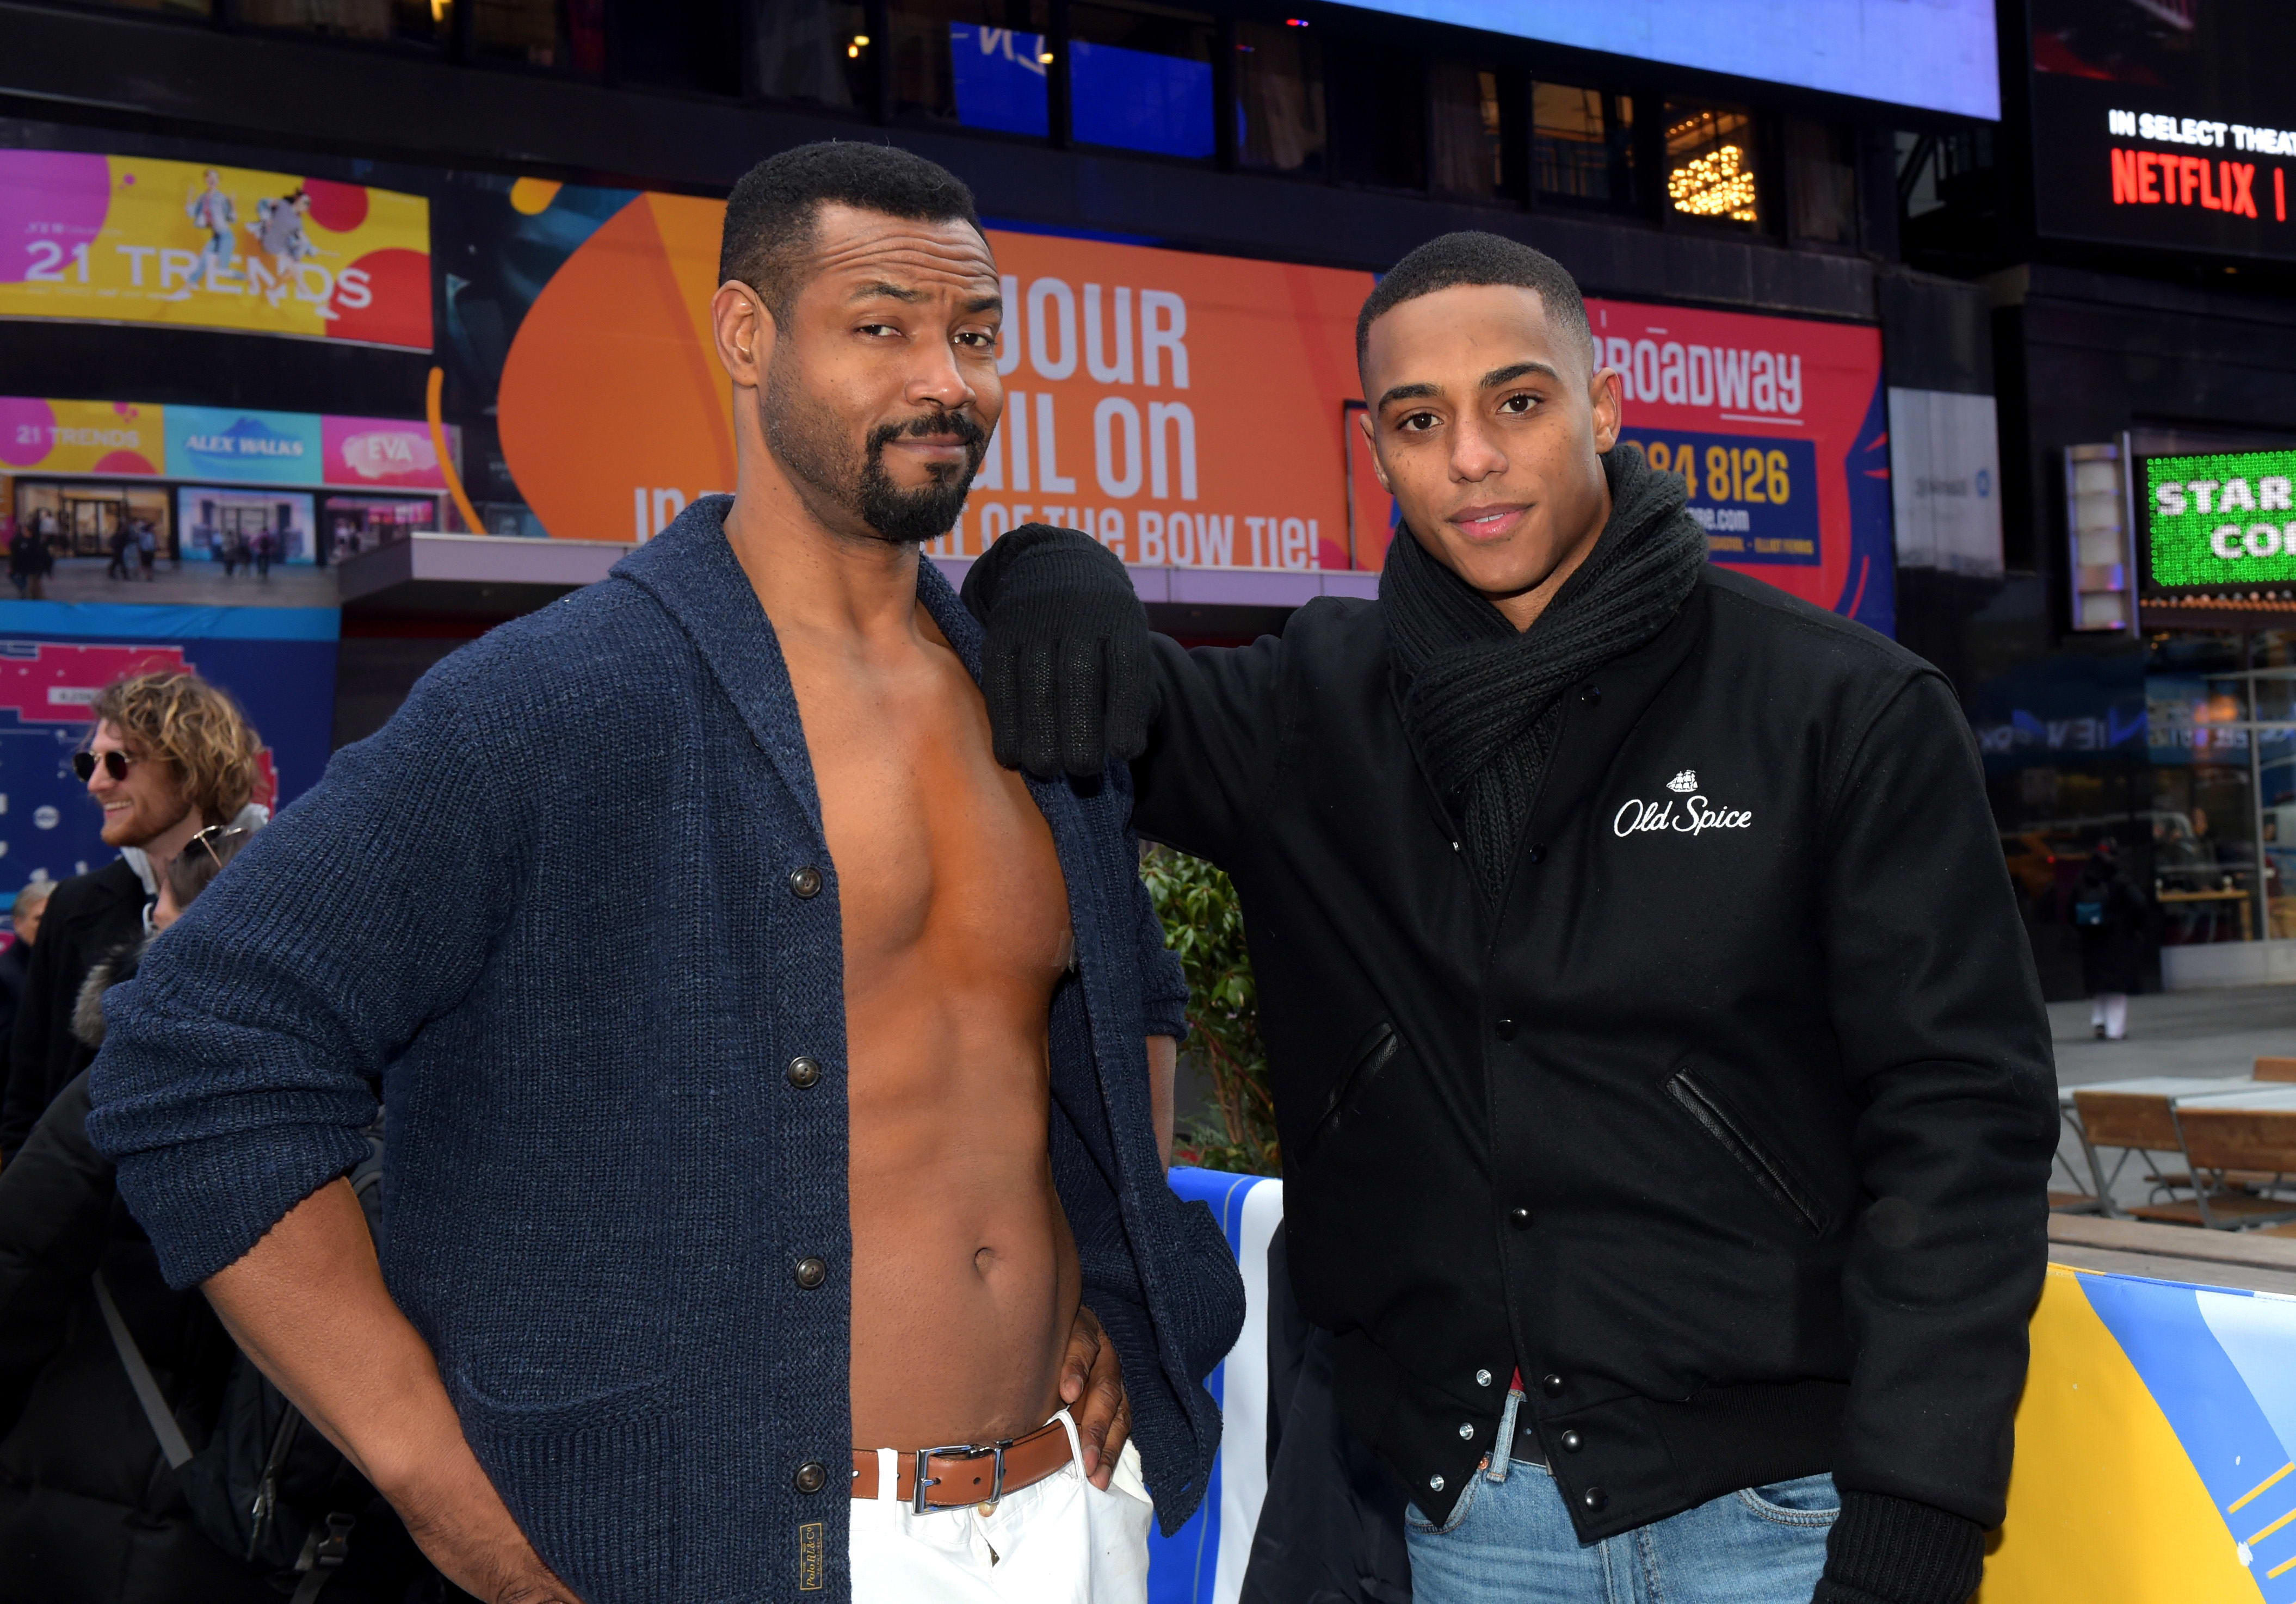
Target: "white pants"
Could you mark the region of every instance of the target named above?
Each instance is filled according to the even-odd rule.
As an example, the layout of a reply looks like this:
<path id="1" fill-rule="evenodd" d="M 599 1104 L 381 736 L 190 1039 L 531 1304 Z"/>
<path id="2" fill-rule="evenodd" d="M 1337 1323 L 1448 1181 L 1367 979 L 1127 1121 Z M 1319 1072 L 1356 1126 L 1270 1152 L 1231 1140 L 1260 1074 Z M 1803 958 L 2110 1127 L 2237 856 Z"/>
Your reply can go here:
<path id="1" fill-rule="evenodd" d="M 894 1450 L 879 1450 L 878 1498 L 851 1501 L 849 1548 L 853 1604 L 1144 1604 L 1151 1507 L 1136 1448 L 1127 1441 L 1106 1493 L 1091 1485 L 1082 1470 L 1075 1426 L 1064 1409 L 1057 1416 L 1070 1437 L 1071 1461 L 1062 1469 L 990 1505 L 931 1510 L 919 1516 L 895 1494 L 900 1456 Z"/>
<path id="2" fill-rule="evenodd" d="M 2093 998 L 2092 1013 L 2093 1027 L 2103 1027 L 2108 1039 L 2118 1040 L 2125 1037 L 2128 998 L 2125 993 L 2099 993 Z"/>

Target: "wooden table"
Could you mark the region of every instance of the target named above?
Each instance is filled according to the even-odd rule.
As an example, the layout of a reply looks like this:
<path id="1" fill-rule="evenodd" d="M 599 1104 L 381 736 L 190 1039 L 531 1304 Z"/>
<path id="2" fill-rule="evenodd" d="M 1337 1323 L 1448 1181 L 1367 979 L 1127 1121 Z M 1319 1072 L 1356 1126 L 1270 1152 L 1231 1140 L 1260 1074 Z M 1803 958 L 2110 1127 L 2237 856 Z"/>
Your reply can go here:
<path id="1" fill-rule="evenodd" d="M 2249 891 L 2235 888 L 2191 891 L 2162 891 L 2155 893 L 2157 901 L 2165 905 L 2193 904 L 2230 902 L 2237 903 L 2241 940 L 2253 940 L 2253 898 Z"/>
<path id="2" fill-rule="evenodd" d="M 2106 1215 L 2217 1227 L 2269 1219 L 2296 1218 L 2296 1204 L 2253 1195 L 2246 1187 L 2272 1186 L 2283 1174 L 2296 1174 L 2296 1158 L 2287 1163 L 2267 1162 L 2269 1146 L 2284 1134 L 2296 1135 L 2296 1084 L 2231 1077 L 2146 1076 L 2060 1090 L 2061 1108 L 2068 1102 L 2095 1183 L 2100 1208 Z M 2184 1174 L 2152 1173 L 2158 1186 L 2191 1188 L 2194 1198 L 2123 1210 L 2111 1199 L 2113 1175 L 2106 1174 L 2097 1154 L 2100 1147 L 2146 1153 L 2177 1153 L 2186 1160 Z M 2230 1125 L 2209 1118 L 2200 1123 L 2202 1152 L 2192 1151 L 2186 1116 L 2220 1109 L 2265 1119 Z M 2211 1190 L 2202 1171 L 2237 1172 L 2240 1190 Z M 2224 1154 L 2249 1150 L 2257 1161 L 2226 1162 Z M 2285 1125 L 2277 1117 L 2284 1110 L 2291 1117 Z"/>

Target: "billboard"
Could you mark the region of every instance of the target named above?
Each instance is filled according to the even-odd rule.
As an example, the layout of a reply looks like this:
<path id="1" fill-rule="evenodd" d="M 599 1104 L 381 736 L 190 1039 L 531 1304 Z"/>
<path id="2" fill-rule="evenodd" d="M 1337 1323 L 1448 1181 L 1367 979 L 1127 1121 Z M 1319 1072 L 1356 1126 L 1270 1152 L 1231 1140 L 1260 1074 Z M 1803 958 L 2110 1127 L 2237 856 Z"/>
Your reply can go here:
<path id="1" fill-rule="evenodd" d="M 1774 0 L 1616 0 L 1604 6 L 1563 6 L 1548 0 L 1345 0 L 1362 9 L 1916 108 L 1988 119 L 2000 116 L 1994 0 L 1805 0 L 1792 5 Z"/>
<path id="2" fill-rule="evenodd" d="M 317 482 L 322 461 L 322 428 L 319 415 L 183 406 L 168 408 L 166 424 L 168 472 L 176 477 L 217 478 L 241 483 L 308 484 Z"/>
<path id="3" fill-rule="evenodd" d="M 2296 184 L 2296 114 L 2291 113 L 2280 66 L 2296 48 L 2296 11 L 2255 0 L 2244 4 L 2161 0 L 2033 0 L 2031 82 L 2037 225 L 2045 234 L 2104 243 L 2141 245 L 2188 255 L 2296 258 L 2296 222 L 2292 222 L 2290 188 Z"/>
<path id="4" fill-rule="evenodd" d="M 70 767 L 70 758 L 88 732 L 91 704 L 100 688 L 126 675 L 150 670 L 193 668 L 237 699 L 264 741 L 263 773 L 255 800 L 275 806 L 291 800 L 316 782 L 330 753 L 339 615 L 333 608 L 150 606 L 0 601 L 0 897 L 34 879 L 62 879 L 101 866 L 115 855 L 100 839 L 101 815 Z"/>
<path id="5" fill-rule="evenodd" d="M 1620 373 L 1625 396 L 1623 438 L 1642 444 L 1652 465 L 1685 479 L 1690 513 L 1706 529 L 1711 560 L 1889 634 L 1894 631 L 1894 563 L 1888 422 L 1879 330 L 1874 327 L 1588 299 L 1587 309 L 1604 362 Z"/>
<path id="6" fill-rule="evenodd" d="M 0 316 L 185 326 L 426 350 L 431 343 L 428 202 L 421 197 L 288 174 L 135 157 L 41 150 L 0 150 Z"/>
<path id="7" fill-rule="evenodd" d="M 0 397 L 0 470 L 56 474 L 156 475 L 165 471 L 165 408 L 152 405 Z"/>
<path id="8" fill-rule="evenodd" d="M 2296 505 L 2292 505 L 2292 486 L 2296 486 L 2296 449 L 2156 456 L 2141 459 L 2137 479 L 2149 583 L 2154 587 L 2243 587 L 2296 581 Z"/>
<path id="9" fill-rule="evenodd" d="M 1348 566 L 1346 487 L 1340 407 L 1355 391 L 1352 321 L 1373 282 L 1370 274 L 990 229 L 1007 302 L 999 366 L 1006 387 L 1004 412 L 970 503 L 937 554 L 977 554 L 1002 531 L 1034 519 L 1092 531 L 1131 563 L 1291 569 Z M 723 210 L 720 202 L 651 193 L 630 196 L 572 246 L 533 297 L 504 356 L 497 393 L 502 451 L 522 497 L 556 536 L 627 541 L 650 537 L 696 496 L 735 482 L 728 389 L 707 330 Z M 534 215 L 539 219 L 570 198 L 560 192 Z"/>

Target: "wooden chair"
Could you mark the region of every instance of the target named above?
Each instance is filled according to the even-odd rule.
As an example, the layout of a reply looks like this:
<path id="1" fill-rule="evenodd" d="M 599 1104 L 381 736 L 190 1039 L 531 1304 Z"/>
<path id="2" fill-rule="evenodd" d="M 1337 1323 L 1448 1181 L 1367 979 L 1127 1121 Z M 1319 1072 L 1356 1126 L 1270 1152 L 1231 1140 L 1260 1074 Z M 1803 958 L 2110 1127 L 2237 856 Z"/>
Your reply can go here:
<path id="1" fill-rule="evenodd" d="M 2227 1230 L 2265 1219 L 2296 1218 L 2296 1207 L 2239 1190 L 2234 1177 L 2222 1172 L 2252 1166 L 2198 1163 L 2187 1151 L 2177 1107 L 2167 1095 L 2076 1090 L 2073 1100 L 2089 1147 L 2132 1149 L 2143 1157 L 2156 1199 L 2126 1210 L 2105 1197 L 2103 1207 L 2110 1215 Z M 2155 1154 L 2174 1154 L 2185 1159 L 2185 1174 L 2164 1174 L 2153 1161 Z M 2251 1179 L 2269 1181 L 2277 1166 L 2269 1166 Z M 2180 1199 L 2158 1196 L 2181 1191 L 2192 1195 Z M 2210 1177 L 2201 1172 L 2213 1169 L 2219 1173 Z"/>
<path id="2" fill-rule="evenodd" d="M 2270 1172 L 2276 1181 L 2296 1173 L 2296 1109 L 2226 1108 L 2202 1105 L 2173 1109 L 2185 1152 L 2195 1176 L 2212 1171 L 2221 1177 L 2234 1172 Z M 2226 1229 L 2296 1218 L 2296 1199 L 2217 1191 L 2196 1185 L 2194 1199 L 2202 1223 Z"/>
<path id="3" fill-rule="evenodd" d="M 2254 1061 L 2254 1077 L 2259 1081 L 2280 1082 L 2296 1082 L 2296 1058 L 2285 1057 L 2258 1057 Z"/>

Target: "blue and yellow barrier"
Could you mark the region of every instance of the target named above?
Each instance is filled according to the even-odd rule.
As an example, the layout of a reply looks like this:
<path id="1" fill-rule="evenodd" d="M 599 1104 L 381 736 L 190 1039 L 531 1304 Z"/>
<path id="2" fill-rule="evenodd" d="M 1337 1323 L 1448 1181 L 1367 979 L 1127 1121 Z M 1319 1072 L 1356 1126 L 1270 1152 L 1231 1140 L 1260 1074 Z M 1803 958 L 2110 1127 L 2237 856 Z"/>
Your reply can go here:
<path id="1" fill-rule="evenodd" d="M 2032 1364 L 2019 1414 L 2007 1518 L 1995 1542 L 1976 1604 L 2296 1604 L 2296 1298 L 2052 1265 L 2031 1324 Z M 1177 1534 L 1152 1540 L 1151 1604 L 1234 1604 L 1266 1483 L 1267 1246 L 1282 1217 L 1280 1182 L 1176 1168 L 1174 1191 L 1212 1207 L 1243 1268 L 1250 1313 L 1239 1345 L 1209 1382 L 1226 1415 L 1222 1449 L 1203 1507 Z"/>

